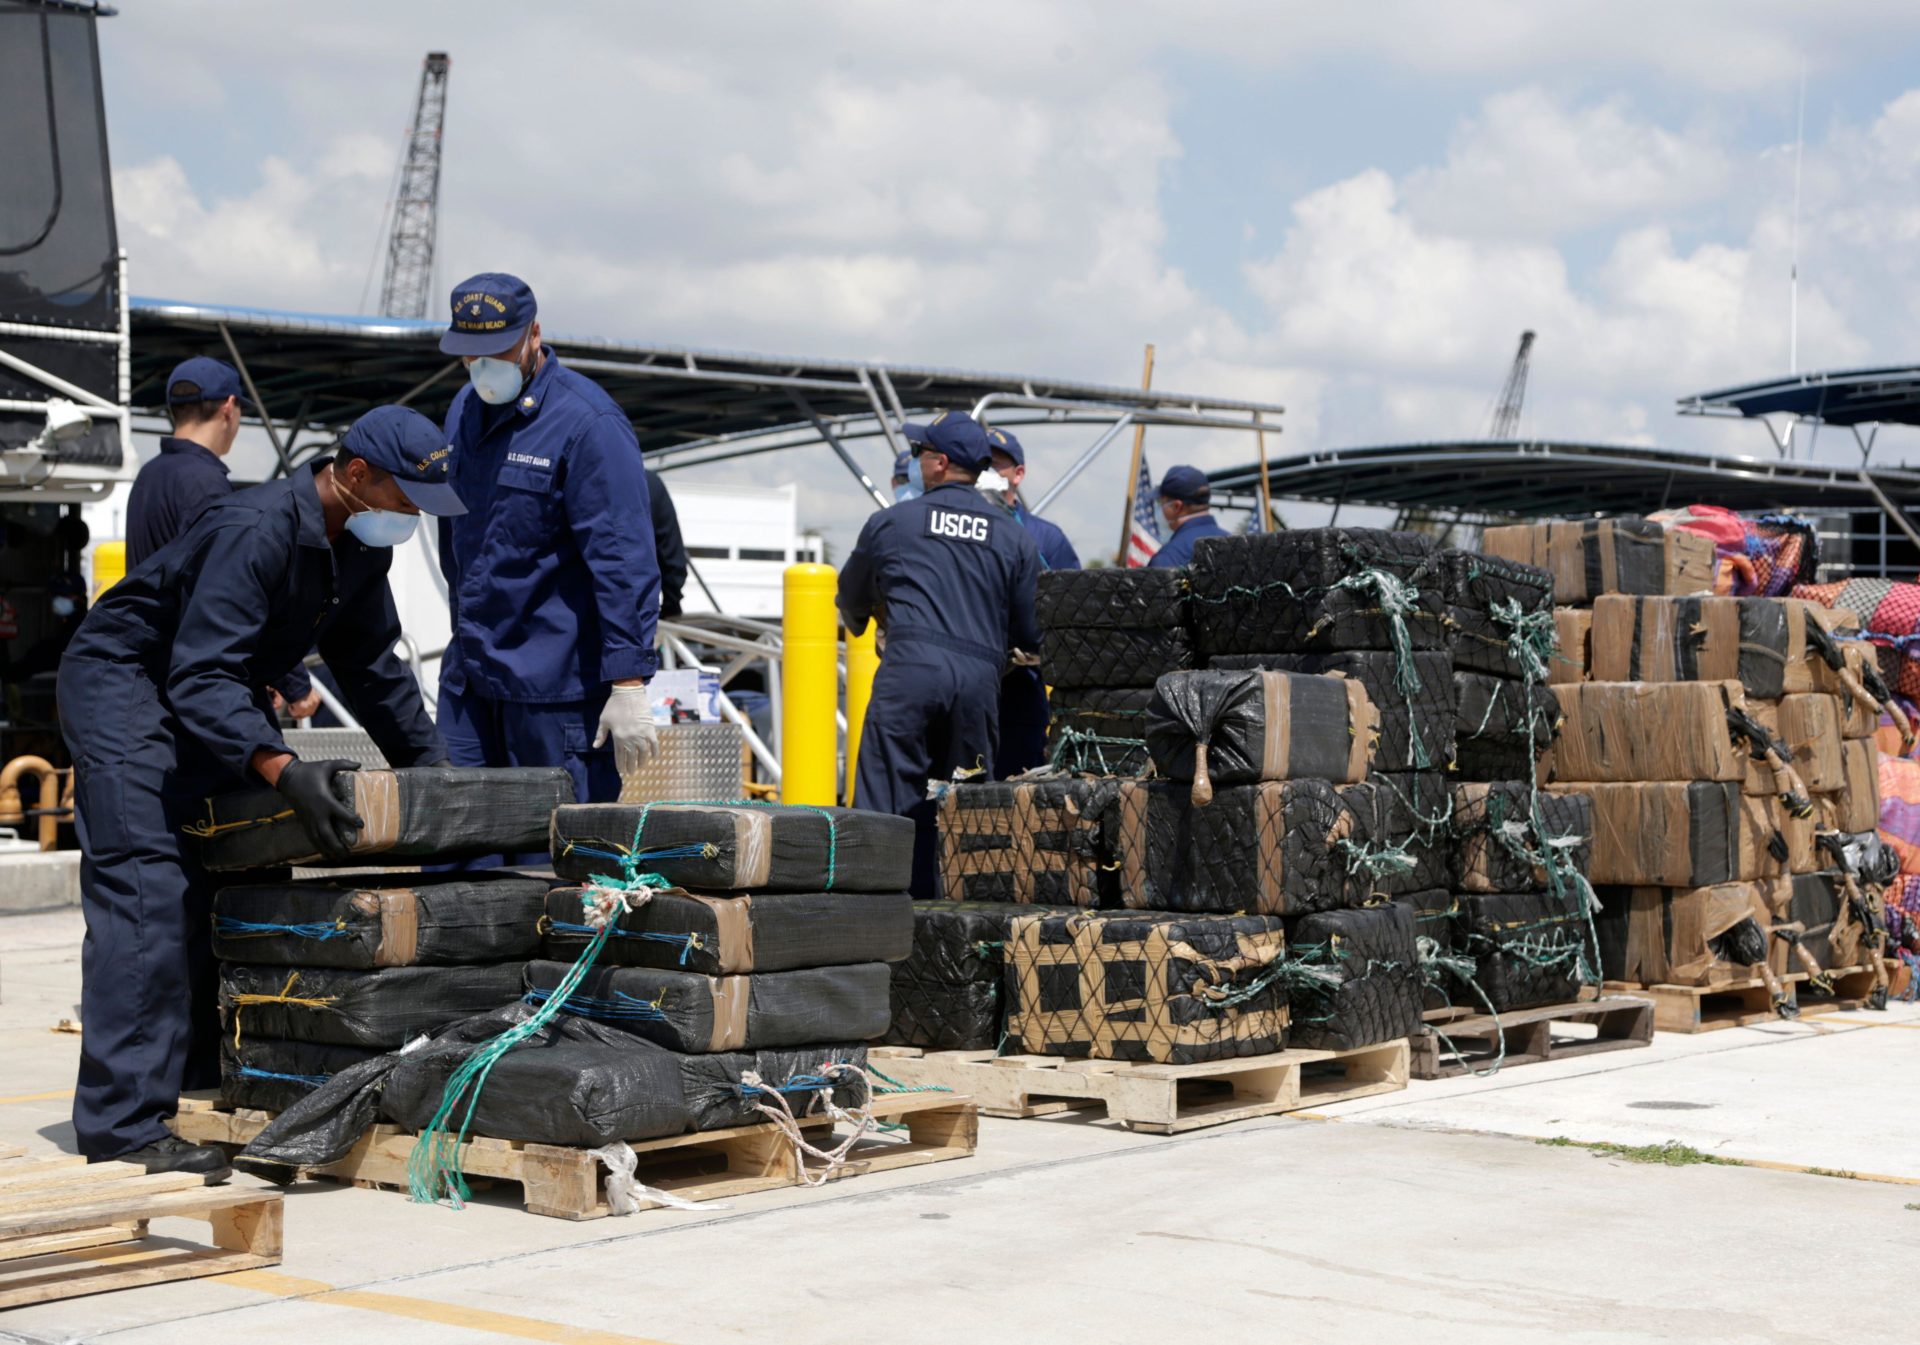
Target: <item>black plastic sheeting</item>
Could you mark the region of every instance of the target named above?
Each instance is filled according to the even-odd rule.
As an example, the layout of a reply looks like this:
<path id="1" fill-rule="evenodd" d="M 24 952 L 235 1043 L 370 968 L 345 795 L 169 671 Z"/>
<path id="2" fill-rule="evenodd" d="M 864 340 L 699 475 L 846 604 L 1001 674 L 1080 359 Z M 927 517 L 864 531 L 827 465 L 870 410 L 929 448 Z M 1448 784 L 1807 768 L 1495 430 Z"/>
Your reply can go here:
<path id="1" fill-rule="evenodd" d="M 1211 804 L 1186 811 L 1190 851 L 1185 899 L 1176 909 L 1211 912 L 1249 911 L 1264 914 L 1293 914 L 1344 905 L 1354 896 L 1339 842 L 1355 834 L 1355 820 L 1339 792 L 1324 780 L 1301 780 L 1232 787 L 1217 791 Z"/>
<path id="2" fill-rule="evenodd" d="M 1421 1027 L 1422 984 L 1418 966 L 1413 909 L 1397 901 L 1372 906 L 1307 915 L 1288 921 L 1288 940 L 1292 956 L 1309 966 L 1330 971 L 1338 977 L 1337 987 L 1303 982 L 1292 994 L 1291 1043 L 1295 1048 L 1343 1050 L 1409 1037 Z"/>
<path id="3" fill-rule="evenodd" d="M 913 945 L 909 957 L 892 968 L 890 987 L 891 1023 L 884 1040 L 889 1044 L 934 1049 L 995 1049 L 999 1044 L 1004 1018 L 1002 981 L 1005 943 L 1012 921 L 1033 915 L 1072 915 L 1073 907 L 949 901 L 913 902 Z"/>
<path id="4" fill-rule="evenodd" d="M 1396 648 L 1402 633 L 1413 649 L 1446 649 L 1445 600 L 1432 538 L 1420 534 L 1369 529 L 1326 528 L 1202 540 L 1187 575 L 1192 589 L 1188 616 L 1204 655 L 1273 651 L 1302 652 Z M 1380 575 L 1403 586 L 1409 607 L 1396 622 L 1384 607 Z"/>
<path id="5" fill-rule="evenodd" d="M 603 1022 L 670 1049 L 691 1052 L 765 1049 L 827 1041 L 875 1039 L 887 1031 L 889 969 L 885 962 L 716 977 L 653 968 L 596 966 L 587 972 L 561 1012 Z M 528 997 L 538 1002 L 568 974 L 571 964 L 539 960 L 526 966 Z"/>
<path id="6" fill-rule="evenodd" d="M 1194 667 L 1197 662 L 1187 630 L 1177 625 L 1152 629 L 1092 627 L 1051 627 L 1043 633 L 1040 668 L 1047 685 L 1058 688 L 1114 688 L 1151 687 L 1163 673 Z"/>
<path id="7" fill-rule="evenodd" d="M 1462 950 L 1476 962 L 1476 980 L 1497 1012 L 1575 1001 L 1582 986 L 1597 977 L 1601 962 L 1591 934 L 1584 891 L 1571 888 L 1562 893 L 1545 892 L 1461 895 Z"/>
<path id="8" fill-rule="evenodd" d="M 257 1037 L 391 1049 L 455 1021 L 510 1004 L 521 997 L 524 963 L 514 962 L 488 966 L 400 967 L 370 970 L 225 964 L 221 967 L 219 999 L 229 1039 Z"/>
<path id="9" fill-rule="evenodd" d="M 1355 722 L 1349 682 L 1311 675 L 1244 671 L 1187 671 L 1160 677 L 1148 716 L 1147 745 L 1160 774 L 1174 780 L 1195 780 L 1198 745 L 1206 745 L 1206 774 L 1216 787 L 1284 779 L 1352 780 L 1363 774 L 1373 746 L 1371 740 L 1356 747 L 1356 735 L 1372 733 L 1366 717 Z M 1268 760 L 1270 718 L 1285 723 L 1285 731 L 1275 735 L 1285 746 L 1285 760 Z"/>
<path id="10" fill-rule="evenodd" d="M 400 873 L 229 886 L 216 893 L 213 906 L 213 948 L 218 959 L 242 963 L 362 969 L 390 966 L 475 964 L 527 959 L 540 947 L 539 925 L 550 884 L 542 879 L 485 871 L 457 874 Z"/>
<path id="11" fill-rule="evenodd" d="M 1169 629 L 1185 623 L 1186 581 L 1184 573 L 1168 568 L 1102 568 L 1086 570 L 1047 570 L 1039 576 L 1035 604 L 1036 619 L 1044 631 L 1067 627 L 1098 628 Z"/>
<path id="12" fill-rule="evenodd" d="M 384 859 L 415 863 L 439 862 L 536 850 L 545 844 L 548 820 L 554 809 L 576 797 L 570 775 L 558 768 L 462 768 L 422 767 L 385 771 L 346 771 L 334 778 L 334 791 L 368 822 L 345 863 L 361 866 Z M 209 832 L 200 842 L 202 863 L 215 872 L 329 863 L 277 790 L 261 787 L 208 800 Z M 368 814 L 367 798 L 379 792 L 394 806 L 391 844 L 376 844 L 379 827 Z"/>
<path id="13" fill-rule="evenodd" d="M 1551 572 L 1536 566 L 1461 550 L 1443 550 L 1439 556 L 1448 611 L 1452 657 L 1456 667 L 1515 678 L 1526 676 L 1525 660 L 1514 658 L 1509 641 L 1514 634 L 1513 622 L 1492 616 L 1495 606 L 1510 614 L 1514 609 L 1504 605 L 1514 603 L 1522 614 L 1550 613 L 1553 605 L 1553 584 Z"/>
<path id="14" fill-rule="evenodd" d="M 1516 754 L 1534 758 L 1550 744 L 1561 716 L 1558 698 L 1550 686 L 1474 672 L 1455 672 L 1456 739 L 1459 751 L 1478 758 L 1491 754 Z"/>
<path id="15" fill-rule="evenodd" d="M 1592 798 L 1583 794 L 1538 794 L 1539 827 L 1533 819 L 1534 792 L 1528 781 L 1510 781 L 1454 786 L 1450 828 L 1453 840 L 1451 876 L 1454 889 L 1473 892 L 1522 892 L 1539 889 L 1548 881 L 1545 869 L 1533 863 L 1532 855 L 1546 856 L 1545 842 L 1571 840 L 1575 843 L 1554 846 L 1565 858 L 1568 869 L 1584 877 L 1590 873 L 1593 829 Z"/>
<path id="16" fill-rule="evenodd" d="M 223 1106 L 278 1112 L 290 1107 L 337 1074 L 376 1056 L 379 1052 L 370 1048 L 257 1038 L 243 1039 L 237 1048 L 230 1036 L 222 1041 L 220 1094 Z"/>
<path id="17" fill-rule="evenodd" d="M 1356 901 L 1447 886 L 1449 880 L 1451 792 L 1448 776 L 1438 772 L 1377 773 L 1364 784 L 1341 787 L 1340 796 L 1355 816 L 1356 845 L 1340 847 Z"/>
<path id="18" fill-rule="evenodd" d="M 1152 687 L 1099 687 L 1091 688 L 1055 688 L 1049 698 L 1049 758 L 1052 764 L 1072 772 L 1097 775 L 1136 776 L 1147 773 L 1151 761 L 1145 745 L 1146 710 L 1154 695 Z"/>
<path id="19" fill-rule="evenodd" d="M 910 887 L 914 826 L 910 818 L 857 809 L 790 805 L 659 803 L 655 804 L 568 804 L 553 813 L 551 845 L 556 873 L 571 882 L 623 875 L 621 857 L 638 846 L 640 872 L 656 873 L 677 887 L 709 891 L 767 890 L 793 892 L 844 891 L 899 892 Z"/>
<path id="20" fill-rule="evenodd" d="M 1253 669 L 1350 677 L 1362 684 L 1380 717 L 1380 736 L 1374 764 L 1382 770 L 1446 769 L 1453 759 L 1456 712 L 1451 657 L 1443 651 L 1419 651 L 1406 656 L 1418 685 L 1411 695 L 1401 689 L 1396 675 L 1402 658 L 1392 650 L 1360 650 L 1320 654 L 1284 654 L 1274 653 L 1221 655 L 1209 660 L 1209 667 L 1228 670 Z M 1423 764 L 1416 743 L 1426 756 Z"/>
<path id="21" fill-rule="evenodd" d="M 1430 951 L 1442 959 L 1457 952 L 1457 923 L 1461 907 L 1458 896 L 1442 888 L 1396 896 L 1391 901 L 1410 910 L 1417 949 L 1421 940 L 1431 940 Z M 1429 960 L 1423 948 L 1420 964 L 1423 1009 L 1440 1009 L 1464 1005 L 1479 1006 L 1470 991 L 1443 961 Z"/>
<path id="22" fill-rule="evenodd" d="M 654 891 L 642 905 L 621 915 L 598 960 L 601 965 L 644 966 L 709 975 L 895 961 L 908 957 L 912 940 L 912 901 L 906 893 L 771 893 L 706 896 L 677 891 Z M 559 888 L 548 894 L 545 904 L 543 955 L 549 960 L 573 962 L 596 935 L 583 921 L 583 888 Z"/>

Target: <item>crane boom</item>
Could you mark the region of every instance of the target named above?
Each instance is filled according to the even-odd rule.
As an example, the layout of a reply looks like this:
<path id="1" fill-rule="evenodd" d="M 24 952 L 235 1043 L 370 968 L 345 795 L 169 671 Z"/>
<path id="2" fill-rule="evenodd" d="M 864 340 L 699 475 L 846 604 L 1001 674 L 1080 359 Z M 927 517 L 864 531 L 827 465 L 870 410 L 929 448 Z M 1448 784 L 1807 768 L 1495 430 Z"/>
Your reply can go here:
<path id="1" fill-rule="evenodd" d="M 379 311 L 386 316 L 418 318 L 426 316 L 432 284 L 443 129 L 450 61 L 445 52 L 431 52 L 425 58 L 413 118 L 407 133 L 394 204 Z"/>
<path id="2" fill-rule="evenodd" d="M 1491 418 L 1489 438 L 1496 440 L 1511 440 L 1518 434 L 1529 369 L 1531 348 L 1535 339 L 1535 332 L 1526 329 L 1521 335 L 1511 368 Z"/>

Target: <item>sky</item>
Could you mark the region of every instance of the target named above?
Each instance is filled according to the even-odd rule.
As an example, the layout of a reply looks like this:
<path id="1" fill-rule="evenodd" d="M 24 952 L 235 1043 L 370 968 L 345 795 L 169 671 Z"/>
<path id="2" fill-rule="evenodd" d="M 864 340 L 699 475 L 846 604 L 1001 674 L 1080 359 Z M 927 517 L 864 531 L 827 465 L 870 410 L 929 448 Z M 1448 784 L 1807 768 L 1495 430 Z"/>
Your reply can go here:
<path id="1" fill-rule="evenodd" d="M 649 4 L 615 3 L 125 0 L 100 27 L 118 215 L 136 295 L 345 313 L 369 311 L 384 212 L 425 51 L 451 53 L 437 273 L 446 285 L 475 270 L 513 270 L 537 290 L 544 330 L 660 343 L 927 363 L 1134 384 L 1151 341 L 1158 387 L 1284 404 L 1273 452 L 1483 434 L 1522 328 L 1538 332 L 1522 425 L 1526 435 L 1770 454 L 1763 429 L 1675 416 L 1676 397 L 1786 372 L 1797 121 L 1803 83 L 1797 366 L 1808 370 L 1919 361 L 1920 6 L 1888 0 L 1510 3 L 1506 0 L 1378 0 L 1370 5 L 1106 0 Z M 823 445 L 705 472 L 705 479 L 799 482 L 803 521 L 844 552 L 868 505 Z M 1065 491 L 1052 512 L 1085 554 L 1109 549 L 1118 535 L 1127 463 L 1121 448 Z M 1216 469 L 1250 459 L 1247 436 L 1155 429 L 1146 438 L 1155 474 L 1181 460 Z M 1041 489 L 1094 434 L 1079 428 L 1022 432 Z M 1914 453 L 1914 434 L 1889 430 L 1875 454 L 1893 462 Z M 1836 431 L 1815 452 L 1853 456 Z M 883 478 L 884 448 L 857 449 Z"/>

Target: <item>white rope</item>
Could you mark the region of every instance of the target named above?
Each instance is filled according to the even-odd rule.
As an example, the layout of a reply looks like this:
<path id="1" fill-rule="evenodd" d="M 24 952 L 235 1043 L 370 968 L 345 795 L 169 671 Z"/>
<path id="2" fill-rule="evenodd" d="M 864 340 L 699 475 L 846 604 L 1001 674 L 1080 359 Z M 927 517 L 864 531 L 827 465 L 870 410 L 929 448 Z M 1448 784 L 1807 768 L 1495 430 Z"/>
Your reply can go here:
<path id="1" fill-rule="evenodd" d="M 822 1066 L 820 1074 L 830 1081 L 837 1075 L 850 1075 L 865 1084 L 866 1100 L 846 1110 L 833 1103 L 830 1088 L 813 1094 L 813 1105 L 821 1105 L 834 1121 L 851 1123 L 856 1128 L 832 1149 L 821 1149 L 808 1141 L 784 1094 L 771 1087 L 753 1071 L 742 1073 L 742 1084 L 772 1097 L 778 1108 L 757 1101 L 751 1105 L 777 1127 L 795 1151 L 796 1172 L 803 1185 L 816 1188 L 831 1179 L 837 1170 L 845 1166 L 852 1149 L 872 1132 L 878 1123 L 869 1110 L 873 1093 L 871 1081 L 860 1067 L 849 1063 L 832 1063 Z M 810 1171 L 806 1161 L 810 1157 L 823 1165 Z"/>
<path id="2" fill-rule="evenodd" d="M 588 1151 L 608 1167 L 605 1189 L 609 1207 L 614 1215 L 629 1215 L 649 1204 L 690 1211 L 725 1210 L 728 1206 L 714 1202 L 695 1202 L 643 1183 L 636 1176 L 637 1156 L 628 1143 L 618 1141 Z"/>

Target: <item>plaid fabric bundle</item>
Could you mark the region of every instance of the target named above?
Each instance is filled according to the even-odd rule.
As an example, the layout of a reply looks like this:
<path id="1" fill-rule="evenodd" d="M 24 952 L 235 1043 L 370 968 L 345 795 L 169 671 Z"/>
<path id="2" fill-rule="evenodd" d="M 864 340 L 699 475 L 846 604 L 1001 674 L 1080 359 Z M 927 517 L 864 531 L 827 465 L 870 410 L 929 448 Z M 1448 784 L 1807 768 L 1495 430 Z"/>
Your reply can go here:
<path id="1" fill-rule="evenodd" d="M 1920 700 L 1920 664 L 1908 652 L 1920 645 L 1920 585 L 1881 579 L 1854 579 L 1842 582 L 1825 584 L 1800 584 L 1793 587 L 1791 596 L 1850 611 L 1857 617 L 1868 641 L 1876 647 L 1882 677 L 1895 692 Z"/>
<path id="2" fill-rule="evenodd" d="M 1816 576 L 1819 560 L 1817 535 L 1811 522 L 1789 515 L 1768 515 L 1753 521 L 1719 506 L 1698 504 L 1653 515 L 1654 520 L 1705 536 L 1715 543 L 1715 595 L 1782 597 L 1797 584 L 1810 583 Z"/>

